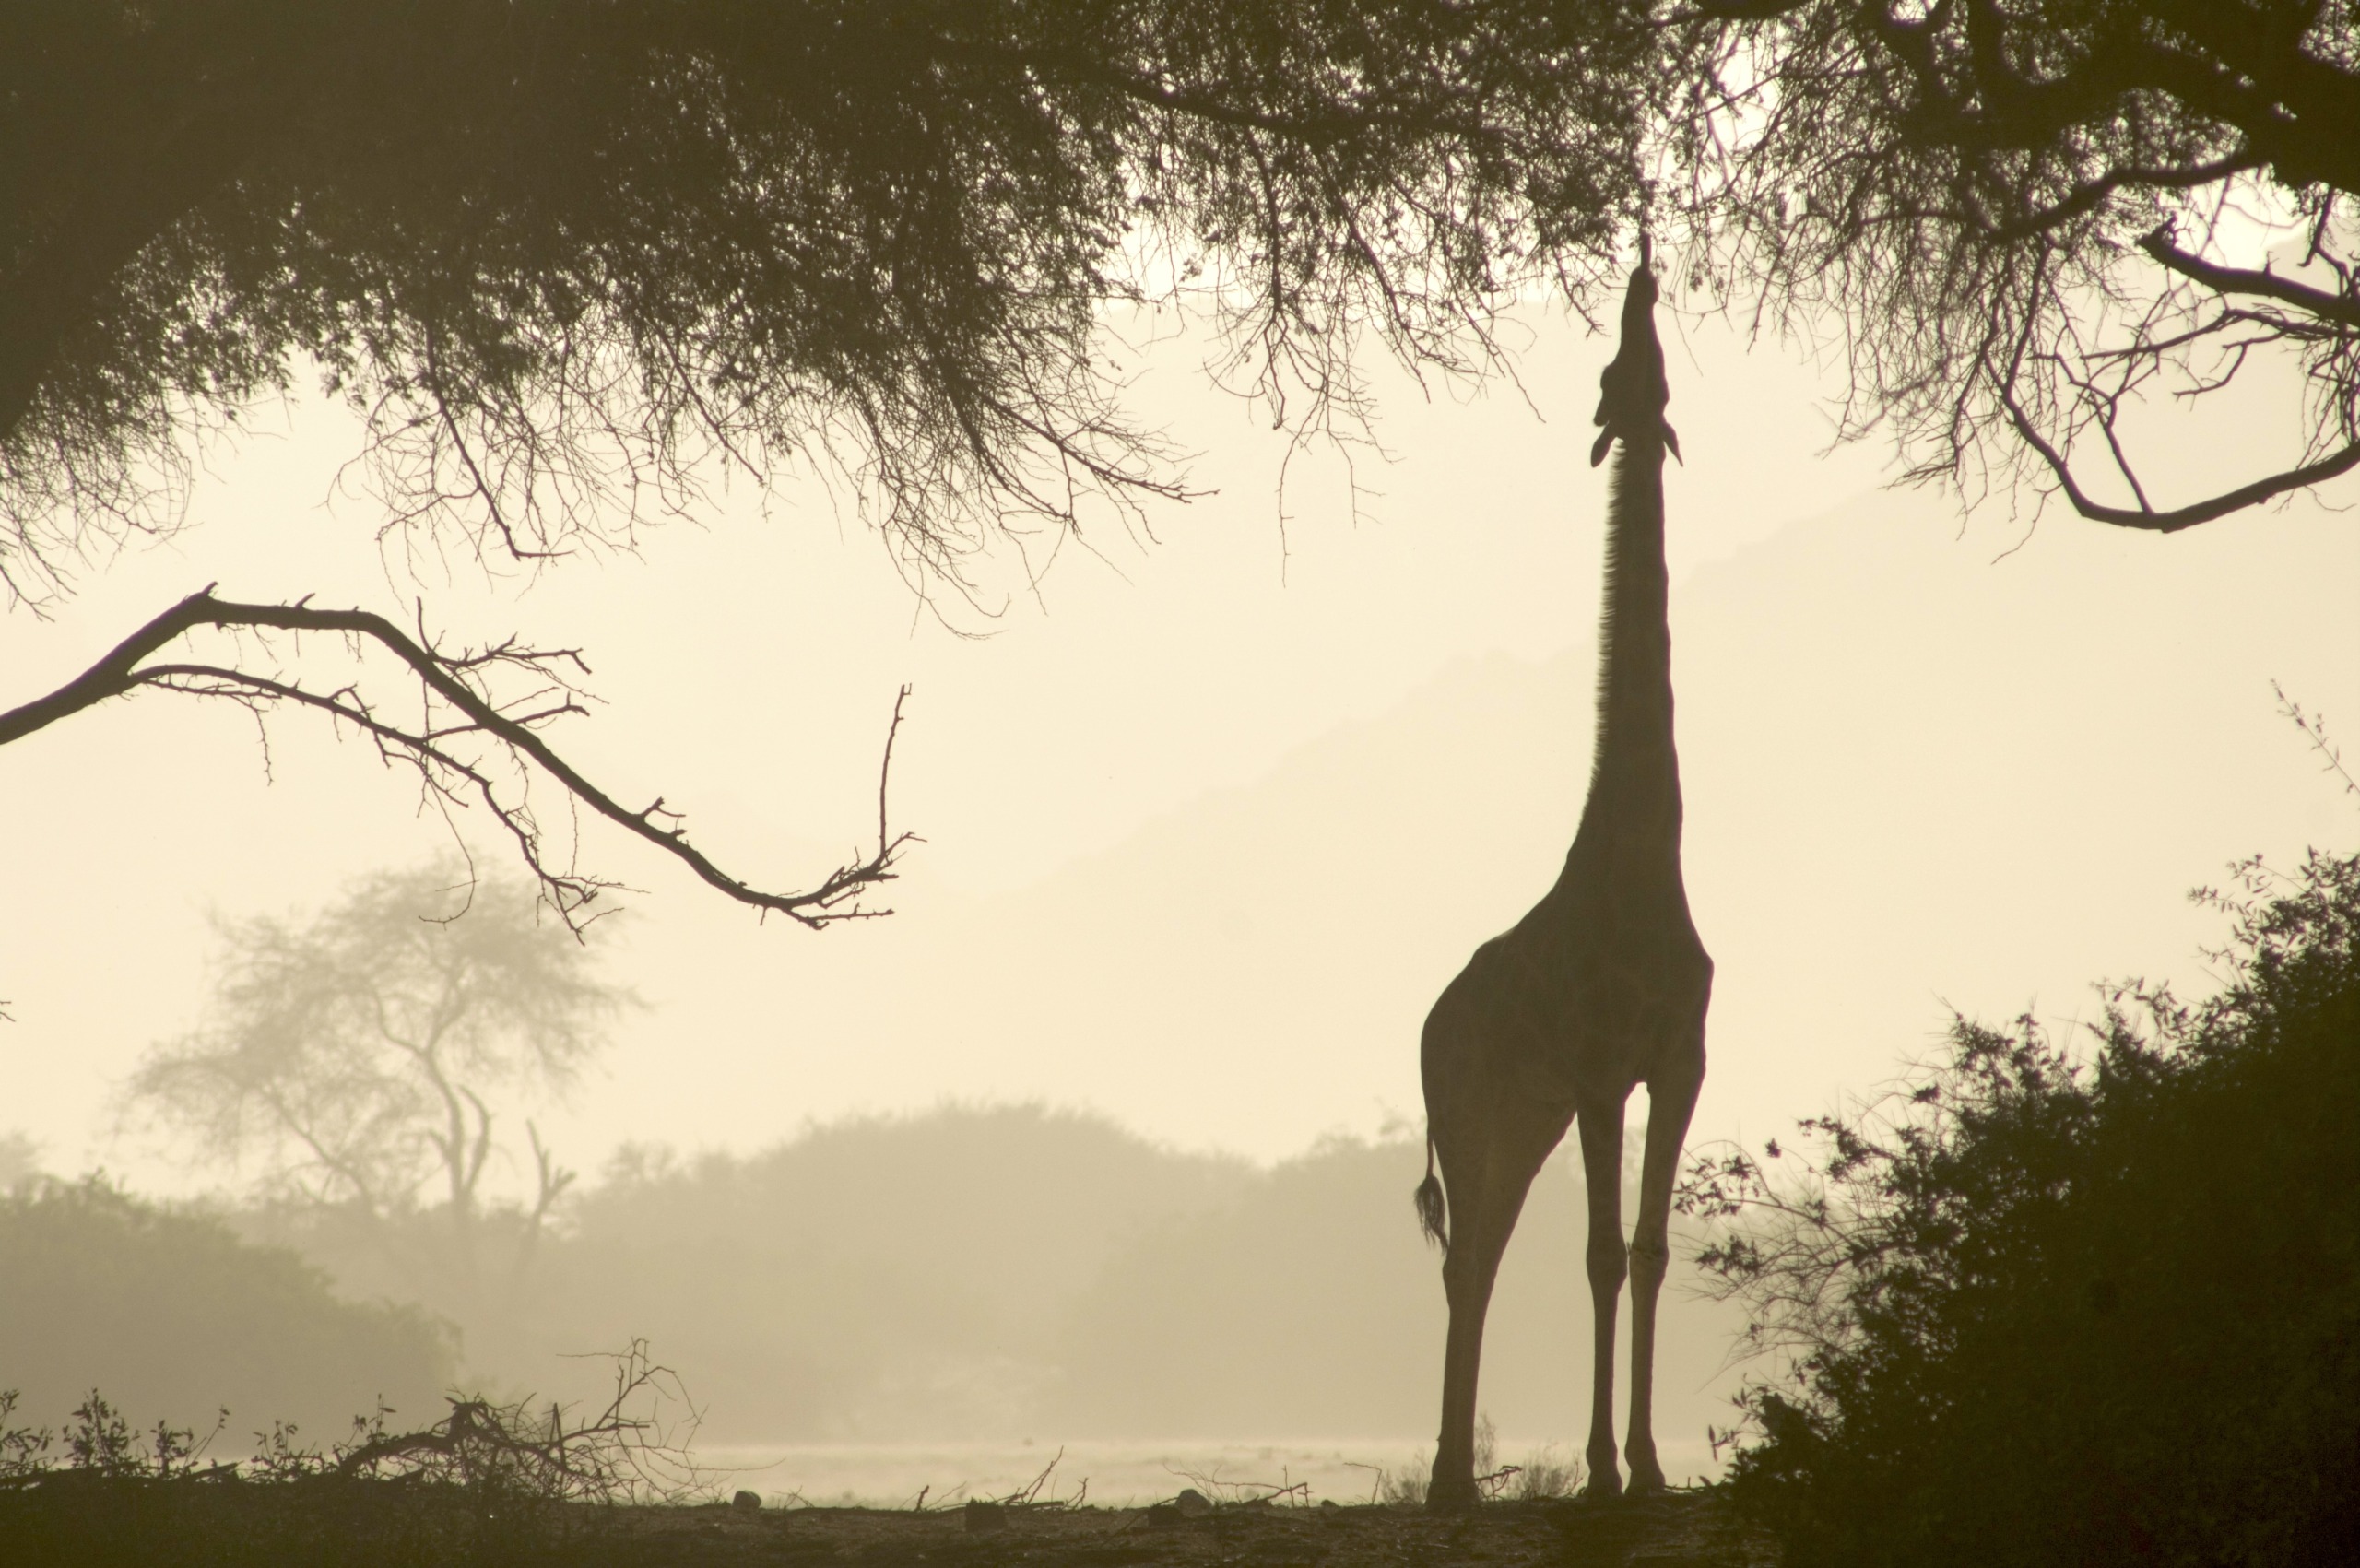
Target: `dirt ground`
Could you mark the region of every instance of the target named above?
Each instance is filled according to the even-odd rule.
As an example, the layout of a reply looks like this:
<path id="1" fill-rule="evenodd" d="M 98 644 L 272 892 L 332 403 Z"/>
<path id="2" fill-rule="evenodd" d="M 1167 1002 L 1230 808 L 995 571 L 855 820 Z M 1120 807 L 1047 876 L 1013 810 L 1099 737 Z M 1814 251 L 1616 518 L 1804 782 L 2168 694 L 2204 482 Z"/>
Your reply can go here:
<path id="1" fill-rule="evenodd" d="M 1776 1568 L 1776 1551 L 1730 1518 L 1722 1502 L 1709 1492 L 1677 1492 L 1651 1499 L 1611 1502 L 1493 1503 L 1465 1515 L 1437 1516 L 1408 1506 L 1294 1506 L 1257 1503 L 1129 1509 L 1042 1507 L 914 1512 L 845 1508 L 740 1510 L 724 1507 L 633 1510 L 611 1521 L 585 1560 L 616 1568 L 770 1563 L 928 1564 L 930 1568 L 1115 1568 L 1119 1565 L 1237 1565 L 1241 1568 L 1415 1568 L 1422 1564 L 1549 1565 L 1552 1568 Z"/>

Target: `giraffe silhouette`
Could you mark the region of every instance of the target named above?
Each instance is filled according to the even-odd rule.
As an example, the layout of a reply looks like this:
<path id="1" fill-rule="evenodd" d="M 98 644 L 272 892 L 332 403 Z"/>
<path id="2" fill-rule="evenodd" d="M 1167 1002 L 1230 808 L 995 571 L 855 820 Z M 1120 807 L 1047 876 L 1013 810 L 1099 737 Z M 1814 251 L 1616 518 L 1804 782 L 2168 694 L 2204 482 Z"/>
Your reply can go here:
<path id="1" fill-rule="evenodd" d="M 1592 1495 L 1620 1493 L 1612 1419 L 1616 1303 L 1627 1273 L 1632 1289 L 1632 1387 L 1626 1452 L 1635 1492 L 1663 1486 L 1651 1430 L 1651 1376 L 1657 1301 L 1668 1264 L 1667 1215 L 1678 1159 L 1705 1069 L 1704 1031 L 1713 967 L 1691 921 L 1681 869 L 1682 801 L 1674 741 L 1662 488 L 1663 454 L 1680 452 L 1663 415 L 1669 394 L 1652 314 L 1657 292 L 1645 235 L 1622 308 L 1619 352 L 1603 374 L 1593 467 L 1620 442 L 1611 472 L 1596 752 L 1585 810 L 1563 871 L 1547 894 L 1509 931 L 1482 944 L 1429 1012 L 1422 1037 L 1429 1169 L 1415 1201 L 1424 1229 L 1442 1247 L 1449 1316 L 1441 1422 L 1428 1505 L 1456 1508 L 1474 1502 L 1473 1432 L 1483 1325 L 1499 1263 L 1532 1181 L 1571 1125 L 1578 1125 L 1588 1201 L 1587 1270 L 1594 1302 L 1593 1414 L 1587 1453 Z M 1637 1084 L 1648 1086 L 1649 1111 L 1636 1233 L 1626 1250 L 1620 1214 L 1624 1104 Z"/>

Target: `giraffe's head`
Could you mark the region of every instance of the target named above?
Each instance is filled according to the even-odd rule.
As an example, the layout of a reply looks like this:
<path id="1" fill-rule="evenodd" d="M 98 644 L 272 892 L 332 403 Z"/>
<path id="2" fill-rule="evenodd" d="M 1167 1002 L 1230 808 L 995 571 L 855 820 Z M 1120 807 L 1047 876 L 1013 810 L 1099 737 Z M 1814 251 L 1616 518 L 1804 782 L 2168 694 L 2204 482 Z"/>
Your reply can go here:
<path id="1" fill-rule="evenodd" d="M 1601 397 L 1594 422 L 1602 428 L 1590 454 L 1592 466 L 1601 464 L 1616 438 L 1628 443 L 1659 442 L 1677 460 L 1681 456 L 1676 434 L 1662 417 L 1669 396 L 1662 353 L 1651 316 L 1658 293 L 1651 267 L 1651 244 L 1644 231 L 1640 236 L 1640 259 L 1631 277 L 1622 314 L 1621 340 L 1617 355 L 1601 374 Z"/>

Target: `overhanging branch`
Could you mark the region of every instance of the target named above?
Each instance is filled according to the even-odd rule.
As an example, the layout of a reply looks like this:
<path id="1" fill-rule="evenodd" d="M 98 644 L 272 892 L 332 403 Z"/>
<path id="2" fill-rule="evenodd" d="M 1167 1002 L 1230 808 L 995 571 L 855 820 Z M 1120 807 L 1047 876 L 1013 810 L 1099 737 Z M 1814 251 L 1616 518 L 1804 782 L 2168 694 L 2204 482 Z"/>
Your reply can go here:
<path id="1" fill-rule="evenodd" d="M 2217 293 L 2239 293 L 2269 298 L 2294 306 L 2321 319 L 2360 330 L 2360 297 L 2317 289 L 2268 271 L 2230 267 L 2211 263 L 2173 244 L 2165 230 L 2156 230 L 2139 240 L 2139 248 L 2161 265 Z"/>
<path id="2" fill-rule="evenodd" d="M 2284 494 L 2330 480 L 2360 466 L 2360 442 L 2354 442 L 2319 461 L 2273 475 L 2198 502 L 2162 511 L 2144 505 L 2129 509 L 2096 502 L 2080 488 L 2063 454 L 2040 432 L 2015 397 L 2007 379 L 1994 376 L 1998 398 L 2017 436 L 2037 454 L 2077 513 L 2090 520 L 2153 532 L 2169 533 L 2209 522 Z"/>
<path id="3" fill-rule="evenodd" d="M 454 741 L 478 735 L 537 767 L 599 816 L 673 856 L 710 885 L 738 902 L 812 927 L 892 913 L 858 904 L 864 890 L 894 878 L 897 856 L 916 836 L 890 831 L 885 808 L 891 752 L 908 688 L 898 694 L 880 767 L 879 832 L 875 853 L 847 862 L 808 892 L 770 892 L 730 876 L 690 843 L 677 815 L 660 798 L 637 812 L 625 808 L 560 757 L 534 728 L 559 714 L 584 711 L 570 698 L 535 707 L 551 688 L 569 694 L 574 690 L 559 666 L 584 667 L 571 650 L 534 650 L 505 643 L 478 653 L 445 654 L 372 611 L 321 609 L 308 604 L 248 604 L 217 598 L 210 587 L 186 597 L 142 626 L 81 675 L 55 690 L 0 714 L 0 747 L 109 699 L 146 688 L 224 698 L 256 710 L 281 703 L 312 707 L 368 735 L 386 760 L 407 761 L 444 798 L 464 804 L 463 794 L 478 796 L 512 836 L 561 917 L 579 930 L 581 911 L 608 885 L 544 863 L 538 826 L 525 803 L 502 794 L 498 778 L 482 762 L 454 749 Z M 428 696 L 427 713 L 414 725 L 383 718 L 355 686 L 324 691 L 223 666 L 144 662 L 190 631 L 206 629 L 333 632 L 387 650 L 409 667 Z M 541 684 L 526 698 L 502 703 L 488 693 L 485 678 L 502 668 L 526 673 Z M 465 722 L 437 725 L 431 710 L 437 700 Z"/>

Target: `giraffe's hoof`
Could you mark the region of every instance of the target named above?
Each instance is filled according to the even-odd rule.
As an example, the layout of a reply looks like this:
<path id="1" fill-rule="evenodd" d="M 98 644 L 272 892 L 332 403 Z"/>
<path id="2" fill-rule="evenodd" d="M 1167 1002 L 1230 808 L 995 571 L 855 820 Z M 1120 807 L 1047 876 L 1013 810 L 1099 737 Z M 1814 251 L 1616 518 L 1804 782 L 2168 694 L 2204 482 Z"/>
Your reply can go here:
<path id="1" fill-rule="evenodd" d="M 1624 1491 L 1617 1468 L 1611 1464 L 1600 1467 L 1594 1467 L 1589 1480 L 1583 1489 L 1583 1495 L 1587 1501 L 1597 1502 L 1619 1499 Z"/>

